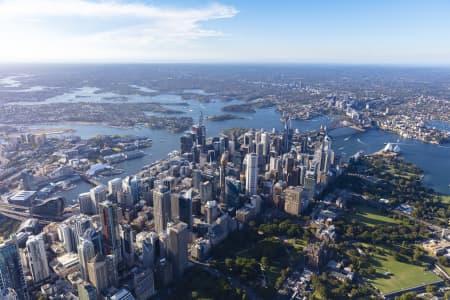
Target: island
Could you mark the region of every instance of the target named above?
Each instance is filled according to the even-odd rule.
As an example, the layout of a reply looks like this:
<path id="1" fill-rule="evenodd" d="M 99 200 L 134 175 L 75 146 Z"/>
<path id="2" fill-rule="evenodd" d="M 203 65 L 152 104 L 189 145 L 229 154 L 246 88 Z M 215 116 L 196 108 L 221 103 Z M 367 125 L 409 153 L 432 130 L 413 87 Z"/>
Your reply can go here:
<path id="1" fill-rule="evenodd" d="M 206 119 L 210 121 L 223 121 L 237 119 L 244 119 L 243 117 L 231 114 L 221 114 L 219 115 L 215 115 L 207 116 L 207 118 Z"/>

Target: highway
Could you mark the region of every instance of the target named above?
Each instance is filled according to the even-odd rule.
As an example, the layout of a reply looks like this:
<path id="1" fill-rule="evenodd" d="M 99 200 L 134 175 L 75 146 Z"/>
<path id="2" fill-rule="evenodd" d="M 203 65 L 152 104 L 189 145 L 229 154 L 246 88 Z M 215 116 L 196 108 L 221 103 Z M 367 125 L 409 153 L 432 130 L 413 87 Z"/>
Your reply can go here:
<path id="1" fill-rule="evenodd" d="M 21 206 L 9 204 L 0 204 L 0 214 L 12 219 L 23 221 L 30 218 L 37 218 L 40 224 L 46 225 L 52 222 L 60 222 L 66 218 L 63 216 L 54 216 L 34 214 L 30 214 L 28 207 Z"/>

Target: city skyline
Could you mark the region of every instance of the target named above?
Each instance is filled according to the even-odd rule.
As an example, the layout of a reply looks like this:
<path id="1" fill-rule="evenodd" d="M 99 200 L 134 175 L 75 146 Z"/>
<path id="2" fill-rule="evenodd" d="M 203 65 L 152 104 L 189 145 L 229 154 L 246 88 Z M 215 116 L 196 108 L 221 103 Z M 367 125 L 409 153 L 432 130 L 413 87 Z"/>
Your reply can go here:
<path id="1" fill-rule="evenodd" d="M 91 63 L 95 62 L 110 63 L 297 63 L 450 65 L 450 45 L 446 29 L 450 25 L 445 15 L 450 5 L 443 1 L 424 2 L 420 1 L 379 1 L 370 3 L 353 1 L 336 2 L 323 0 L 312 3 L 289 1 L 280 5 L 274 2 L 260 1 L 256 4 L 234 1 L 211 2 L 207 1 L 131 1 L 45 0 L 38 3 L 26 0 L 12 1 L 0 1 L 0 36 L 3 46 L 0 52 L 0 62 Z"/>

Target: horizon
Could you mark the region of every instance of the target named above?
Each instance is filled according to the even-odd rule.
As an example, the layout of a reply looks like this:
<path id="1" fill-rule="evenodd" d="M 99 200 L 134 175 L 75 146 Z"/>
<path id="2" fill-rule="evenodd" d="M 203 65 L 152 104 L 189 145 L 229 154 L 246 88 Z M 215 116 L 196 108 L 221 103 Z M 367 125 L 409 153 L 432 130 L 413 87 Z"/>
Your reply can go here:
<path id="1" fill-rule="evenodd" d="M 188 61 L 138 62 L 119 62 L 85 61 L 73 62 L 69 61 L 53 62 L 8 62 L 0 61 L 0 66 L 96 66 L 94 65 L 103 66 L 153 66 L 158 65 L 167 66 L 171 65 L 188 66 L 231 66 L 242 67 L 247 66 L 300 67 L 362 67 L 385 68 L 405 68 L 428 69 L 446 69 L 450 68 L 450 63 L 446 64 L 396 63 L 351 63 L 329 62 L 298 62 L 294 61 L 290 62 L 256 62 L 234 61 L 230 62 L 210 61 L 207 62 L 203 61 Z"/>

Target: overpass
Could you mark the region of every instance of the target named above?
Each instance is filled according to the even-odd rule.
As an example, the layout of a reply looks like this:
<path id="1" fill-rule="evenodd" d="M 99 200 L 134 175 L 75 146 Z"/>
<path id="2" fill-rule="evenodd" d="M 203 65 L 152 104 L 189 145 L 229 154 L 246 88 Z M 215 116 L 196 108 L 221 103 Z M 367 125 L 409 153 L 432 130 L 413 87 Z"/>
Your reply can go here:
<path id="1" fill-rule="evenodd" d="M 6 217 L 20 221 L 24 221 L 30 218 L 36 218 L 40 224 L 45 225 L 54 222 L 60 222 L 64 220 L 68 216 L 44 215 L 31 213 L 28 207 L 21 206 L 9 204 L 0 204 L 0 214 Z"/>

